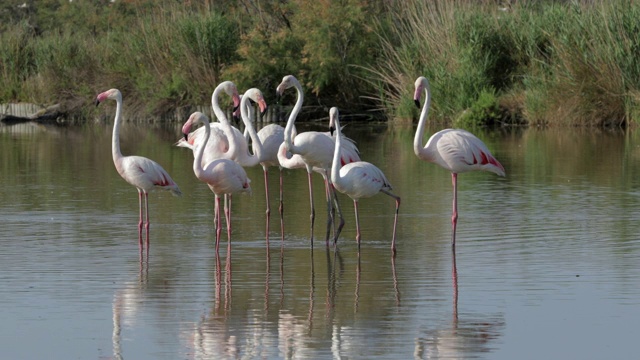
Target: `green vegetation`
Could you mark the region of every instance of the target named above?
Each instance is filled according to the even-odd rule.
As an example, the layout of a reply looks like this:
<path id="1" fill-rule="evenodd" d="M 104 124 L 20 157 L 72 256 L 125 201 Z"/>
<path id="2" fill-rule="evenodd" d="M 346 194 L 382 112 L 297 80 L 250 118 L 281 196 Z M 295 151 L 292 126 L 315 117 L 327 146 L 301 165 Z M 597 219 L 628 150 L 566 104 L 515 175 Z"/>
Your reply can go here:
<path id="1" fill-rule="evenodd" d="M 412 100 L 413 82 L 420 74 L 429 77 L 433 94 L 431 120 L 468 128 L 512 124 L 588 126 L 627 126 L 640 122 L 640 5 L 633 0 L 595 1 L 519 1 L 511 7 L 501 8 L 503 1 L 408 0 L 404 1 L 343 0 L 339 1 L 288 0 L 279 1 L 251 0 L 234 1 L 110 0 L 41 0 L 34 2 L 7 0 L 0 7 L 0 103 L 21 101 L 45 104 L 92 98 L 97 92 L 117 86 L 126 96 L 128 109 L 144 114 L 161 115 L 176 108 L 208 104 L 212 89 L 222 80 L 231 79 L 241 88 L 260 87 L 271 102 L 276 101 L 273 90 L 285 74 L 295 74 L 307 89 L 306 111 L 322 113 L 334 105 L 345 109 L 345 113 L 405 118 L 418 116 Z"/>

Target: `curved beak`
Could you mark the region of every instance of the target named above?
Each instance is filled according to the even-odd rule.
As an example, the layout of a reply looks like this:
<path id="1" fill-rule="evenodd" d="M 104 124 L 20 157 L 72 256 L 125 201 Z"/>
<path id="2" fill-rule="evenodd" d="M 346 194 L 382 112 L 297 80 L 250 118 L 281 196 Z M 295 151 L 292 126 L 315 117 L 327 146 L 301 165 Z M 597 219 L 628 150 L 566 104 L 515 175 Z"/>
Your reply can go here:
<path id="1" fill-rule="evenodd" d="M 420 105 L 420 101 L 419 99 L 415 99 L 414 102 L 417 108 L 419 109 L 421 107 Z"/>
<path id="2" fill-rule="evenodd" d="M 264 116 L 266 112 L 268 107 L 264 99 L 260 99 L 258 102 L 258 104 L 260 111 L 261 115 Z"/>

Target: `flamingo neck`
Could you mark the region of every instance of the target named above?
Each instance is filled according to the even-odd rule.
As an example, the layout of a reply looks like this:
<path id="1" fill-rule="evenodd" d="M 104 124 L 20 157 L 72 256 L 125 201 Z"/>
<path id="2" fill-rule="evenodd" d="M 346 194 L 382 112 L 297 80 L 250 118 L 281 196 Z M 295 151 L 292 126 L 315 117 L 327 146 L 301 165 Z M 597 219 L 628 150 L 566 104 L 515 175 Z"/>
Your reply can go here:
<path id="1" fill-rule="evenodd" d="M 425 101 L 421 113 L 415 135 L 414 142 L 414 150 L 415 154 L 419 157 L 427 160 L 429 157 L 428 153 L 426 149 L 423 145 L 423 139 L 426 126 L 426 121 L 427 119 L 431 101 L 430 90 L 428 84 L 425 88 Z"/>
<path id="2" fill-rule="evenodd" d="M 211 101 L 212 105 L 212 110 L 215 116 L 218 120 L 218 122 L 225 124 L 228 124 L 229 122 L 225 114 L 222 110 L 219 104 L 219 99 L 220 91 L 222 90 L 222 86 L 218 85 L 215 89 L 212 95 Z"/>
<path id="3" fill-rule="evenodd" d="M 122 97 L 119 93 L 116 98 L 116 111 L 113 128 L 112 139 L 112 155 L 114 163 L 117 168 L 120 161 L 123 156 L 120 149 L 119 135 L 121 123 L 122 111 Z"/>
<path id="4" fill-rule="evenodd" d="M 205 130 L 205 135 L 204 140 L 197 145 L 197 149 L 196 154 L 194 158 L 193 169 L 196 177 L 200 178 L 204 171 L 202 164 L 202 160 L 205 146 L 209 139 L 211 131 L 210 129 L 210 125 L 208 121 L 200 120 L 200 122 L 204 124 Z"/>
<path id="5" fill-rule="evenodd" d="M 243 122 L 245 125 L 245 130 L 248 131 L 250 137 L 252 141 L 253 154 L 247 155 L 252 165 L 251 166 L 255 165 L 259 163 L 264 152 L 262 144 L 252 124 L 252 117 L 249 112 L 253 113 L 253 108 L 249 102 L 249 97 L 246 93 L 242 98 L 240 106 L 241 108 L 241 115 Z"/>
<path id="6" fill-rule="evenodd" d="M 337 115 L 335 118 L 336 135 L 335 142 L 333 160 L 332 164 L 330 177 L 331 181 L 334 185 L 340 182 L 341 178 L 340 177 L 340 170 L 341 166 L 340 153 L 342 137 L 339 120 Z"/>
<path id="7" fill-rule="evenodd" d="M 219 123 L 222 125 L 222 129 L 227 137 L 229 146 L 227 152 L 229 154 L 235 154 L 237 147 L 236 143 L 234 140 L 234 135 L 232 127 L 225 114 L 222 110 L 219 104 L 219 98 L 220 92 L 223 88 L 222 83 L 214 89 L 211 100 L 212 106 L 212 110 Z"/>
<path id="8" fill-rule="evenodd" d="M 297 116 L 301 109 L 304 100 L 304 96 L 301 85 L 297 81 L 294 85 L 296 89 L 297 93 L 297 99 L 294 107 L 289 117 L 287 124 L 285 128 L 284 137 L 284 142 L 286 147 L 289 152 L 295 153 L 295 151 L 292 151 L 293 143 L 292 135 L 295 121 Z"/>

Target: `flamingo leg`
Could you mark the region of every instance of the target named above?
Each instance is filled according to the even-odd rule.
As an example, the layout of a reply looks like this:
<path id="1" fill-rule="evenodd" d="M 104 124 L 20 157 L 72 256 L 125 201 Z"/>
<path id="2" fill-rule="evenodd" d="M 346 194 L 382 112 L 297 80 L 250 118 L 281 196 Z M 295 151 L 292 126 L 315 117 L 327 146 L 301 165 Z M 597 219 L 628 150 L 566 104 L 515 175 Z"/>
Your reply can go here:
<path id="1" fill-rule="evenodd" d="M 216 238 L 216 245 L 215 243 L 216 254 L 220 253 L 219 252 L 219 243 L 221 234 L 221 230 L 220 207 L 220 196 L 216 194 L 215 197 L 215 208 Z"/>
<path id="2" fill-rule="evenodd" d="M 452 248 L 455 249 L 455 243 L 457 223 L 458 216 L 457 205 L 457 173 L 452 173 L 453 195 L 453 200 L 452 223 Z"/>
<path id="3" fill-rule="evenodd" d="M 269 225 L 270 219 L 270 203 L 269 196 L 268 175 L 268 171 L 266 167 L 263 167 L 264 179 L 265 184 L 266 202 L 266 207 L 267 205 L 266 212 L 266 239 L 267 245 L 269 242 L 269 233 L 270 229 Z"/>
<path id="4" fill-rule="evenodd" d="M 312 174 L 310 170 L 308 168 L 308 182 L 310 198 L 311 213 L 310 217 L 311 221 L 311 245 L 313 248 L 313 232 L 315 216 L 314 201 L 312 183 Z"/>
<path id="5" fill-rule="evenodd" d="M 283 199 L 283 180 L 282 167 L 279 167 L 280 177 L 279 175 L 280 191 L 280 197 L 279 202 L 280 200 L 279 209 L 280 216 L 281 234 L 281 241 L 284 241 L 284 223 L 283 214 L 284 210 Z"/>
<path id="6" fill-rule="evenodd" d="M 393 256 L 395 256 L 396 252 L 396 237 L 397 225 L 399 210 L 401 199 L 399 196 L 395 195 L 390 192 L 383 189 L 380 191 L 394 198 L 396 202 L 396 207 L 394 221 L 392 240 L 392 243 L 391 248 Z"/>
<path id="7" fill-rule="evenodd" d="M 358 247 L 358 252 L 360 249 L 361 234 L 360 229 L 359 222 L 358 205 L 358 201 L 354 199 L 353 201 L 354 205 L 355 214 L 356 230 L 356 239 Z"/>
<path id="8" fill-rule="evenodd" d="M 142 190 L 138 188 L 139 200 L 139 221 L 138 225 L 139 235 L 139 246 L 141 251 L 142 251 L 143 245 L 142 233 L 143 223 L 143 201 L 142 196 L 143 198 Z"/>
<path id="9" fill-rule="evenodd" d="M 330 189 L 330 185 L 327 176 L 323 175 L 323 177 L 325 188 L 325 197 L 327 204 L 327 228 L 325 242 L 328 247 L 328 243 L 330 235 L 331 227 L 333 223 L 334 213 L 332 202 L 332 195 Z"/>
<path id="10" fill-rule="evenodd" d="M 150 227 L 149 220 L 148 197 L 148 192 L 144 191 L 143 190 L 144 195 L 144 199 L 145 205 L 144 204 L 145 212 L 145 219 L 146 217 L 145 223 L 146 237 L 146 241 L 147 253 L 149 250 L 149 231 Z"/>
<path id="11" fill-rule="evenodd" d="M 232 196 L 233 195 L 230 194 L 226 195 L 228 198 L 228 207 L 227 205 L 227 201 L 225 201 L 224 207 L 225 214 L 225 218 L 227 227 L 228 243 L 229 244 L 230 244 L 231 234 L 231 206 Z"/>
<path id="12" fill-rule="evenodd" d="M 332 183 L 329 183 L 331 192 L 332 192 L 336 207 L 340 220 L 339 224 L 334 235 L 334 245 L 336 244 L 339 236 L 345 223 L 341 209 L 339 203 L 336 190 L 335 189 Z"/>

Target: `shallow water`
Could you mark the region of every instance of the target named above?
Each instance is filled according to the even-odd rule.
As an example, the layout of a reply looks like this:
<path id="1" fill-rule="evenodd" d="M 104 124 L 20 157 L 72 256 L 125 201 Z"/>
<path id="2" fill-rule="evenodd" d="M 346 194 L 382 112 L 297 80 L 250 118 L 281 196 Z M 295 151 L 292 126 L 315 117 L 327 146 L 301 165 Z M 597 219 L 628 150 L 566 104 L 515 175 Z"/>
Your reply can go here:
<path id="1" fill-rule="evenodd" d="M 254 194 L 233 197 L 232 251 L 223 243 L 218 257 L 214 251 L 213 194 L 193 176 L 191 151 L 171 146 L 179 135 L 178 127 L 167 129 L 126 125 L 121 129 L 123 153 L 147 156 L 160 163 L 183 189 L 182 199 L 158 192 L 150 195 L 151 234 L 149 255 L 138 252 L 138 193 L 117 175 L 110 157 L 111 126 L 97 123 L 84 127 L 52 129 L 28 124 L 0 128 L 0 181 L 2 185 L 0 251 L 0 346 L 2 358 L 99 359 L 312 358 L 471 358 L 504 359 L 576 358 L 632 358 L 637 351 L 634 341 L 640 337 L 640 246 L 638 226 L 640 195 L 640 140 L 635 132 L 522 129 L 478 134 L 507 169 L 507 177 L 500 178 L 488 172 L 459 175 L 459 222 L 455 257 L 450 249 L 451 175 L 434 165 L 420 162 L 412 152 L 412 126 L 349 124 L 343 132 L 357 141 L 363 158 L 381 167 L 401 197 L 397 257 L 391 258 L 390 245 L 394 208 L 393 199 L 383 195 L 360 201 L 363 244 L 359 253 L 355 244 L 353 205 L 348 198 L 340 196 L 346 222 L 337 252 L 324 246 L 326 211 L 318 204 L 313 251 L 309 243 L 309 207 L 305 172 L 285 171 L 285 241 L 281 243 L 276 200 L 277 170 L 270 172 L 272 208 L 270 242 L 265 241 L 265 197 L 261 168 L 248 169 Z M 321 178 L 315 175 L 315 198 L 324 199 Z"/>

